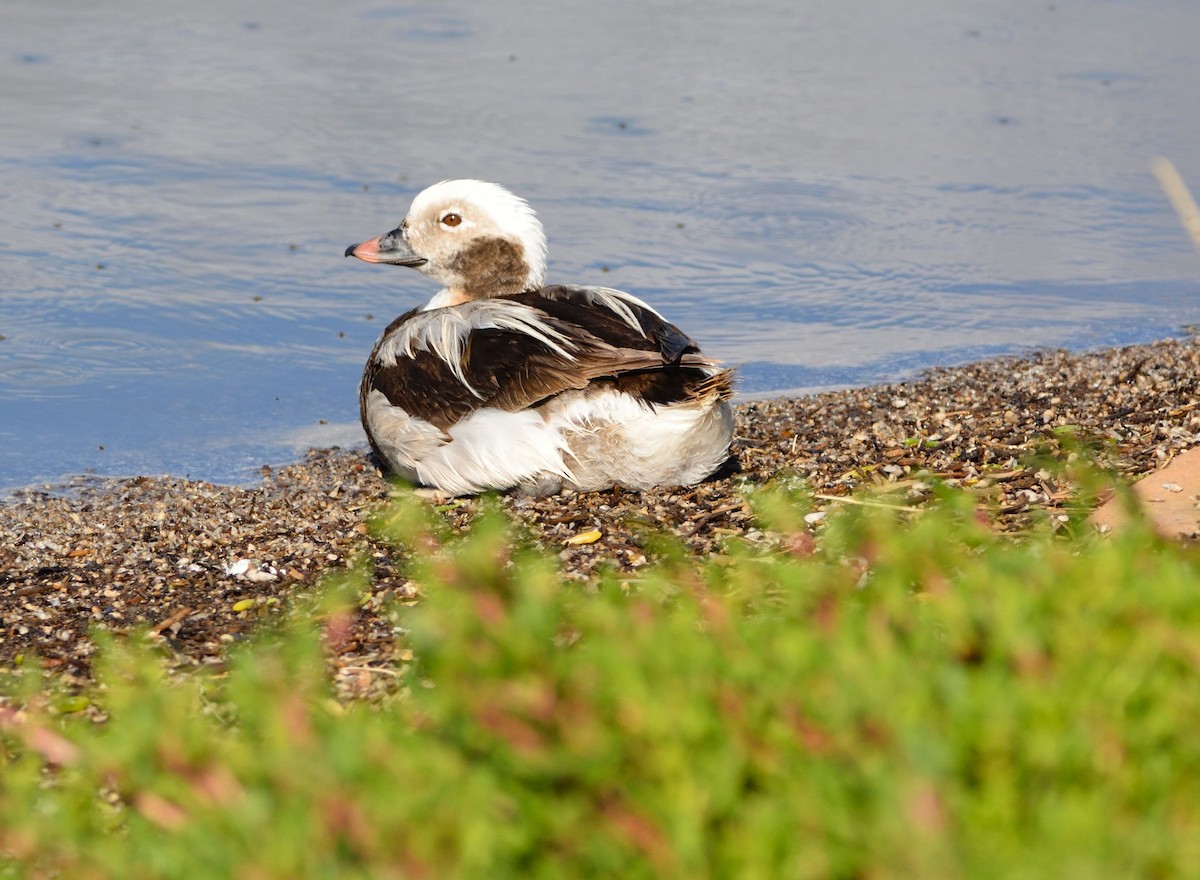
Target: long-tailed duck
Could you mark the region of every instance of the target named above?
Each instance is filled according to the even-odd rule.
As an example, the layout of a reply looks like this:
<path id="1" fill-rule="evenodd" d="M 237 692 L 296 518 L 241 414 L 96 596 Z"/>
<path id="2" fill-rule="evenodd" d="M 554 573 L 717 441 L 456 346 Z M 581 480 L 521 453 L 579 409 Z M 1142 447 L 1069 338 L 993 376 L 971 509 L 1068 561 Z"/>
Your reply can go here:
<path id="1" fill-rule="evenodd" d="M 345 250 L 363 261 L 414 267 L 444 286 L 425 306 L 408 312 L 390 323 L 370 354 L 360 388 L 361 418 L 372 448 L 389 469 L 408 480 L 454 495 L 515 488 L 539 496 L 569 488 L 582 491 L 697 484 L 727 460 L 732 432 L 731 372 L 703 355 L 693 341 L 644 302 L 628 293 L 602 287 L 544 286 L 546 243 L 541 223 L 526 202 L 497 185 L 469 179 L 439 182 L 418 194 L 398 228 Z"/>

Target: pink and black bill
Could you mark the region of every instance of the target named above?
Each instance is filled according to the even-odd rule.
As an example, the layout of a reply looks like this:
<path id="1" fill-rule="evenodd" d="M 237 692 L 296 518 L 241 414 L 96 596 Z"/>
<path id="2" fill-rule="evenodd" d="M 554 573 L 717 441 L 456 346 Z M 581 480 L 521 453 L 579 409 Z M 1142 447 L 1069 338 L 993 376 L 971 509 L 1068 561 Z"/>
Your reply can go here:
<path id="1" fill-rule="evenodd" d="M 361 260 L 372 263 L 380 263 L 416 267 L 426 264 L 427 260 L 414 252 L 408 242 L 403 227 L 398 227 L 388 233 L 349 247 L 345 251 L 345 257 L 354 256 Z"/>

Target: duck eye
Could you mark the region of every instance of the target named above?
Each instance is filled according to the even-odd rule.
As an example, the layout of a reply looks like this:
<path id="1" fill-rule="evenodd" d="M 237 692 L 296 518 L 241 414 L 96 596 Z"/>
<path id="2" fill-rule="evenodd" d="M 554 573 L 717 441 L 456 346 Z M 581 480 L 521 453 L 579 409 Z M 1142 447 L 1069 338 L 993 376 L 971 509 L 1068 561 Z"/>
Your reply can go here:
<path id="1" fill-rule="evenodd" d="M 440 222 L 445 226 L 456 227 L 461 224 L 462 220 L 461 216 L 455 213 L 448 213 L 442 217 Z"/>

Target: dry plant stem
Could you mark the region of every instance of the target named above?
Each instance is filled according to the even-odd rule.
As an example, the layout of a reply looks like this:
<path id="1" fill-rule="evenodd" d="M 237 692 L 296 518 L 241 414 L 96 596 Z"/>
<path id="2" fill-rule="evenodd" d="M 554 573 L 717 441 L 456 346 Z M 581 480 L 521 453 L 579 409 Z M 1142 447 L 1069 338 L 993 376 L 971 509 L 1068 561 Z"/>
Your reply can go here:
<path id="1" fill-rule="evenodd" d="M 1200 250 L 1200 211 L 1187 186 L 1173 163 L 1167 159 L 1160 157 L 1153 160 L 1152 169 L 1161 186 L 1177 213 L 1185 230 L 1191 238 L 1196 247 Z"/>

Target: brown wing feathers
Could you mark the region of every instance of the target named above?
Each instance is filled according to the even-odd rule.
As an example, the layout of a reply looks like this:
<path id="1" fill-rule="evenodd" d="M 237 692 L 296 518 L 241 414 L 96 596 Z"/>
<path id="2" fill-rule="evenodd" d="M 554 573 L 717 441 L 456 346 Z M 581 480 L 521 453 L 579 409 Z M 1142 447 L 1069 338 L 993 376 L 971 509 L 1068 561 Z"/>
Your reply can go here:
<path id="1" fill-rule="evenodd" d="M 546 325 L 569 340 L 570 359 L 529 334 L 514 330 L 473 329 L 462 352 L 462 372 L 470 387 L 464 386 L 441 356 L 423 349 L 398 357 L 396 365 L 381 365 L 376 356 L 387 334 L 421 313 L 412 311 L 393 322 L 371 356 L 360 392 L 364 400 L 373 388 L 382 392 L 393 405 L 444 429 L 483 406 L 513 411 L 532 406 L 562 391 L 585 388 L 594 381 L 624 390 L 657 405 L 694 397 L 710 372 L 699 369 L 709 364 L 689 337 L 648 309 L 626 302 L 627 309 L 640 326 L 637 330 L 623 316 L 595 302 L 585 289 L 556 287 L 504 297 L 539 311 Z"/>
<path id="2" fill-rule="evenodd" d="M 596 336 L 615 347 L 657 351 L 665 364 L 677 363 L 686 352 L 699 353 L 699 348 L 691 338 L 652 311 L 627 300 L 620 301 L 640 326 L 640 332 L 614 311 L 595 302 L 596 291 L 590 289 L 557 285 L 511 297 L 533 306 L 560 320 L 586 328 Z"/>

